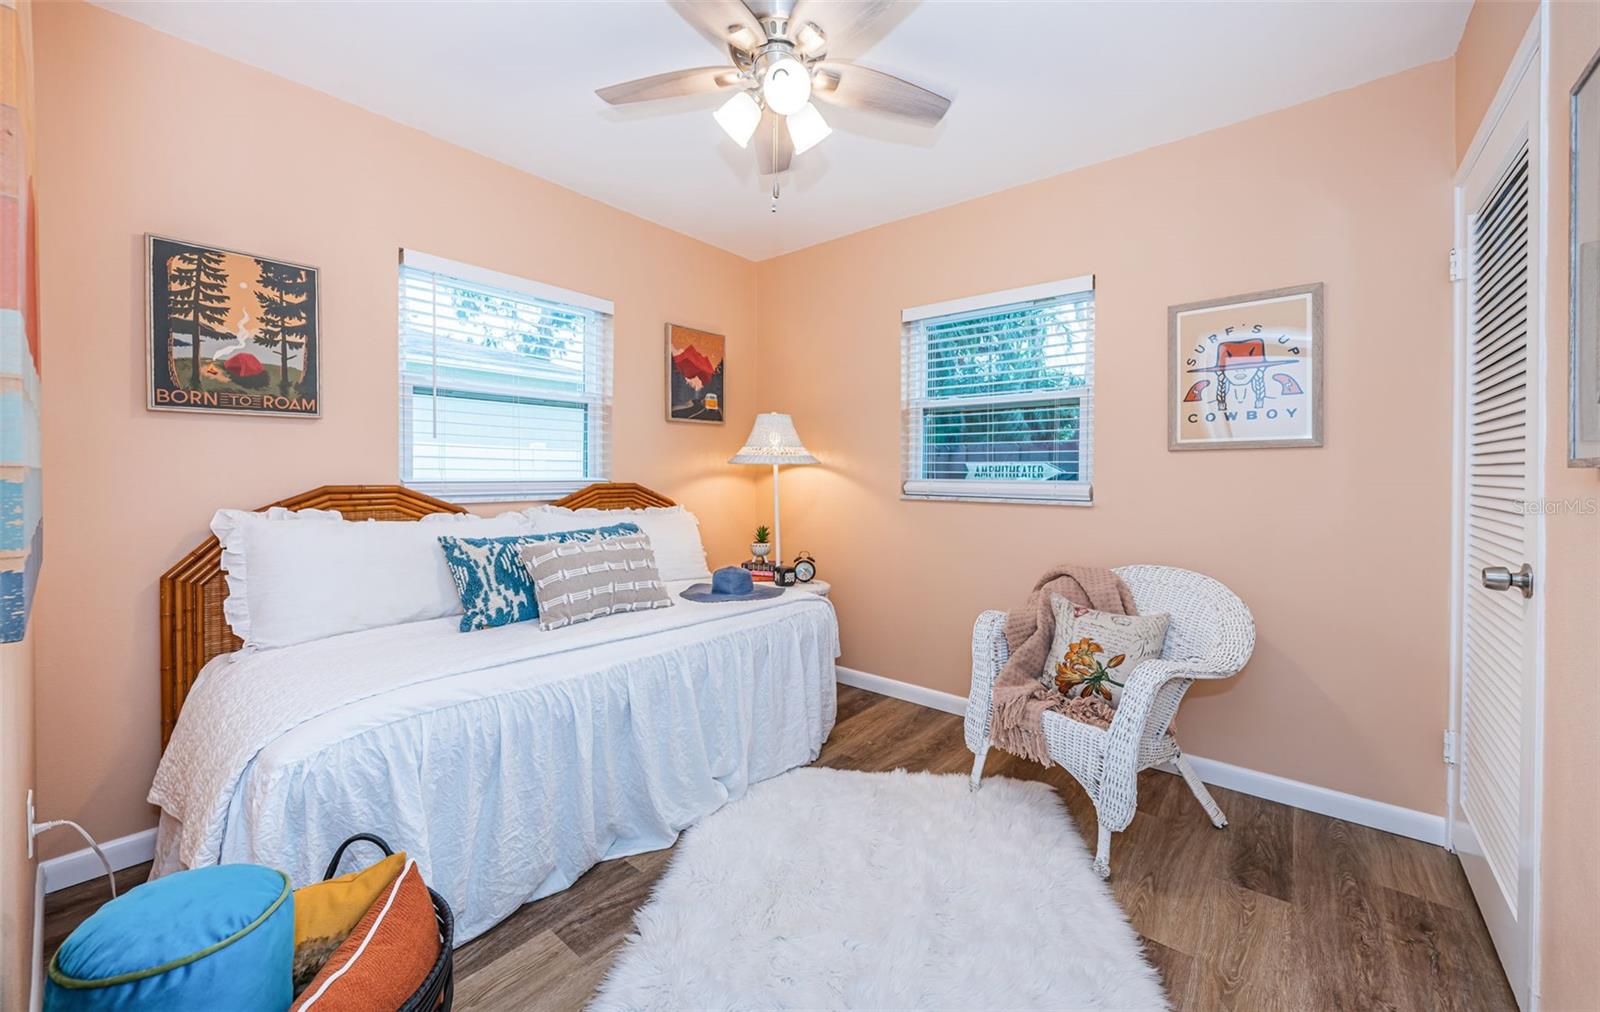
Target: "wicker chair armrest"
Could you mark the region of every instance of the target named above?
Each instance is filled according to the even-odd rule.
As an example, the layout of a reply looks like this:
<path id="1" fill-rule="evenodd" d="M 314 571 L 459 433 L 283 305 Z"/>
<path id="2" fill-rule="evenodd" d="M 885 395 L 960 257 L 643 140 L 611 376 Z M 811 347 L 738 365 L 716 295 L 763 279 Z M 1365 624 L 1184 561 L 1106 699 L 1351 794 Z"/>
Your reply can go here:
<path id="1" fill-rule="evenodd" d="M 1194 664 L 1151 659 L 1137 665 L 1125 682 L 1106 738 L 1106 750 L 1097 804 L 1101 819 L 1113 833 L 1124 829 L 1133 816 L 1142 741 L 1148 736 L 1163 734 L 1194 675 Z M 1164 691 L 1174 681 L 1182 683 L 1173 691 Z"/>
<path id="2" fill-rule="evenodd" d="M 1161 688 L 1173 680 L 1195 677 L 1192 664 L 1155 659 L 1149 659 L 1139 663 L 1125 680 L 1109 731 L 1112 749 L 1116 747 L 1119 739 L 1132 739 L 1135 745 Z"/>
<path id="3" fill-rule="evenodd" d="M 967 746 L 975 752 L 987 745 L 991 713 L 993 686 L 1009 656 L 1009 650 L 1003 632 L 1007 612 L 996 610 L 989 610 L 982 613 L 975 622 L 972 638 L 972 672 L 968 703 L 965 715 L 964 733 Z"/>

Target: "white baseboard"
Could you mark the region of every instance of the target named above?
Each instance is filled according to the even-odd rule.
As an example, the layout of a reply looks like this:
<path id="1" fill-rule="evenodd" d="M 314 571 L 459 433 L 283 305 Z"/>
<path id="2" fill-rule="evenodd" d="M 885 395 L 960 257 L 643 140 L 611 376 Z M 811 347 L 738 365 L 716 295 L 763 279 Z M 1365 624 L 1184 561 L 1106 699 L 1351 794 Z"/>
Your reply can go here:
<path id="1" fill-rule="evenodd" d="M 1185 753 L 1204 783 L 1444 847 L 1447 841 L 1446 818 L 1235 765 Z M 957 715 L 964 715 L 967 699 L 959 696 L 840 666 L 836 668 L 837 682 Z"/>
<path id="2" fill-rule="evenodd" d="M 840 683 L 957 715 L 964 715 L 967 701 L 966 697 L 903 682 L 841 666 L 836 666 L 836 680 Z"/>
<path id="3" fill-rule="evenodd" d="M 39 863 L 38 873 L 43 892 L 49 893 L 104 876 L 104 868 L 92 850 L 86 847 Z M 114 871 L 120 870 L 152 860 L 154 856 L 157 829 L 151 828 L 100 844 Z"/>
<path id="4" fill-rule="evenodd" d="M 1205 783 L 1372 828 L 1442 846 L 1447 842 L 1446 818 L 1239 766 L 1186 753 L 1191 764 Z M 1163 765 L 1167 772 L 1178 772 Z"/>
<path id="5" fill-rule="evenodd" d="M 31 952 L 31 974 L 28 1007 L 31 1012 L 41 1012 L 43 1000 L 44 975 L 43 960 L 43 921 L 45 888 L 42 868 L 36 867 Z"/>

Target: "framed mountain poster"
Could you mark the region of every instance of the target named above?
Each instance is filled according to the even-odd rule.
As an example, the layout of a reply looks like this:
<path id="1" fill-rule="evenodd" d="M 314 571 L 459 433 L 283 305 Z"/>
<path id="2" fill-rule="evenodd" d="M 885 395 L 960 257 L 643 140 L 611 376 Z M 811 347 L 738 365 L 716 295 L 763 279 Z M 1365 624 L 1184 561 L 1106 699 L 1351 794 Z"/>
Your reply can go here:
<path id="1" fill-rule="evenodd" d="M 205 245 L 147 235 L 149 409 L 315 417 L 320 415 L 319 369 L 318 272 L 316 268 Z"/>
<path id="2" fill-rule="evenodd" d="M 1323 285 L 1319 283 L 1169 307 L 1169 450 L 1322 446 L 1322 411 Z"/>
<path id="3" fill-rule="evenodd" d="M 723 423 L 726 409 L 724 390 L 725 355 L 726 337 L 668 323 L 666 330 L 668 387 L 668 420 L 713 423 Z"/>

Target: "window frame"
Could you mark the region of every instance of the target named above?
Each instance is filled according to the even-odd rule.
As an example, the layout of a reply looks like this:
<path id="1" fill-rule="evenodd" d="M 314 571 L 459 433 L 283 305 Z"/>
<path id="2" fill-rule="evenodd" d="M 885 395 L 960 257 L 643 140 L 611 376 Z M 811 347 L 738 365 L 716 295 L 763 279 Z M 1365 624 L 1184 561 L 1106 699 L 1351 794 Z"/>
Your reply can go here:
<path id="1" fill-rule="evenodd" d="M 610 480 L 613 436 L 614 304 L 605 299 L 404 248 L 396 271 L 397 303 L 396 337 L 399 372 L 399 473 L 402 486 L 454 502 L 504 502 L 555 499 L 593 484 Z M 408 379 L 402 302 L 406 268 L 432 273 L 461 284 L 495 290 L 484 294 L 510 293 L 592 315 L 599 326 L 600 363 L 584 362 L 585 390 L 568 398 L 559 393 L 496 391 L 486 384 L 434 385 L 438 393 L 420 392 L 414 376 Z M 568 479 L 474 480 L 418 480 L 413 477 L 415 401 L 417 397 L 459 397 L 475 401 L 517 401 L 583 408 L 585 475 Z"/>
<path id="2" fill-rule="evenodd" d="M 1093 274 L 915 307 L 902 311 L 902 397 L 901 498 L 906 500 L 984 502 L 1082 506 L 1093 505 L 1094 360 L 1097 331 L 1095 279 Z M 927 394 L 929 352 L 926 346 L 926 323 L 943 318 L 1085 295 L 1091 308 L 1090 331 L 1085 357 L 1085 383 L 1069 391 L 1055 390 L 989 394 L 931 396 Z M 925 473 L 926 415 L 932 409 L 1002 406 L 1054 405 L 1075 402 L 1079 413 L 1078 481 L 932 479 L 919 476 Z"/>

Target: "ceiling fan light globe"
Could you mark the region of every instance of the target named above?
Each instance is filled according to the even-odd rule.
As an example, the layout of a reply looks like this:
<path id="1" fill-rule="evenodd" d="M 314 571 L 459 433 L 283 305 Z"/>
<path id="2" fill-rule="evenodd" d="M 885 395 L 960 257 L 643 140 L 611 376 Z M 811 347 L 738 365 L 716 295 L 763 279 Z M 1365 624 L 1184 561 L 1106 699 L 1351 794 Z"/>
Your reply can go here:
<path id="1" fill-rule="evenodd" d="M 768 107 L 777 115 L 789 116 L 797 112 L 809 102 L 811 91 L 811 80 L 806 67 L 798 60 L 788 56 L 775 59 L 763 74 L 762 93 Z"/>
<path id="2" fill-rule="evenodd" d="M 713 113 L 714 118 L 727 135 L 742 148 L 747 147 L 760 121 L 762 114 L 760 106 L 748 92 L 739 91 Z"/>
<path id="3" fill-rule="evenodd" d="M 797 48 L 803 54 L 810 56 L 824 49 L 826 44 L 825 37 L 814 23 L 806 22 L 797 32 L 795 38 Z"/>
<path id="4" fill-rule="evenodd" d="M 796 155 L 803 153 L 822 141 L 832 132 L 832 128 L 828 125 L 813 103 L 807 102 L 801 109 L 785 118 L 790 137 Z"/>

